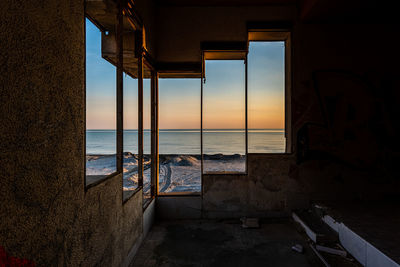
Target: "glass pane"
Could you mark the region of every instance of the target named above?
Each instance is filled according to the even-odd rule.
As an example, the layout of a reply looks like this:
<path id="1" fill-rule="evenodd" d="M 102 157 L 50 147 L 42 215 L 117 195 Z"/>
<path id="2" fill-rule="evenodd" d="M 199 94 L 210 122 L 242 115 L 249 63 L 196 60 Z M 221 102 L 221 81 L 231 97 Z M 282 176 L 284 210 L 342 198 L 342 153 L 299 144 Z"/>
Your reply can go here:
<path id="1" fill-rule="evenodd" d="M 159 169 L 159 191 L 162 193 L 185 192 L 201 192 L 201 160 L 200 137 L 200 79 L 159 79 L 159 160 L 160 164 Z"/>
<path id="2" fill-rule="evenodd" d="M 245 144 L 245 65 L 243 60 L 224 60 L 212 61 L 210 60 L 205 62 L 206 72 L 206 82 L 203 86 L 203 148 L 204 160 L 203 164 L 204 172 L 245 172 Z"/>
<path id="3" fill-rule="evenodd" d="M 86 18 L 86 166 L 87 184 L 94 182 L 100 178 L 116 172 L 116 74 L 116 70 L 114 66 L 102 58 L 101 43 L 101 33 L 99 29 Z"/>
<path id="4" fill-rule="evenodd" d="M 124 191 L 131 191 L 136 189 L 138 185 L 138 136 L 137 132 L 138 120 L 138 81 L 125 73 L 123 82 L 124 84 L 123 101 L 124 101 L 123 105 L 124 109 L 123 116 L 124 116 L 123 121 L 124 128 L 123 137 L 124 148 L 123 171 L 123 187 Z"/>
<path id="5" fill-rule="evenodd" d="M 143 95 L 143 125 L 144 131 L 143 135 L 144 141 L 143 147 L 144 159 L 143 169 L 144 167 L 143 178 L 143 196 L 145 200 L 151 198 L 151 70 L 144 63 Z"/>
<path id="6" fill-rule="evenodd" d="M 138 78 L 138 62 L 136 57 L 135 59 L 134 48 L 135 45 L 134 38 L 135 33 L 125 14 L 123 17 L 123 24 L 124 28 L 123 33 L 123 68 L 124 72 L 123 77 L 123 183 L 124 199 L 128 198 L 138 187 Z"/>
<path id="7" fill-rule="evenodd" d="M 250 42 L 249 48 L 248 61 L 248 125 L 249 129 L 248 134 L 248 153 L 284 153 L 285 151 L 285 91 L 285 67 L 284 63 L 285 57 L 285 42 Z"/>

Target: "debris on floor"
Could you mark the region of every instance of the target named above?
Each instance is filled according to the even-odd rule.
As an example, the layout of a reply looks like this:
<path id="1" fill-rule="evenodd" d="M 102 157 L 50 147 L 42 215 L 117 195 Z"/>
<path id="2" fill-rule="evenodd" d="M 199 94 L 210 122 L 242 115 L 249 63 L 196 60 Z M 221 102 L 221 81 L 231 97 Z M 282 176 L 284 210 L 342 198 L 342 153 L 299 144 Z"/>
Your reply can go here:
<path id="1" fill-rule="evenodd" d="M 304 236 L 297 231 L 293 224 L 288 218 L 277 222 L 273 220 L 262 218 L 258 229 L 244 230 L 237 219 L 235 224 L 217 220 L 173 220 L 156 222 L 132 261 L 130 267 L 183 266 L 228 267 L 256 266 L 303 267 L 321 267 L 318 257 L 307 246 Z M 303 254 L 291 250 L 291 246 L 299 243 L 303 248 Z"/>
<path id="2" fill-rule="evenodd" d="M 307 210 L 301 210 L 292 213 L 292 217 L 301 231 L 307 235 L 310 247 L 315 254 L 325 266 L 339 267 L 346 266 L 361 266 L 358 262 L 354 261 L 351 255 L 341 246 L 337 233 L 332 230 L 321 218 L 316 211 L 311 209 Z M 292 249 L 297 251 L 293 245 Z"/>
<path id="3" fill-rule="evenodd" d="M 347 256 L 347 252 L 345 250 L 341 249 L 326 247 L 327 246 L 316 245 L 316 249 L 319 251 L 321 251 L 336 255 L 343 256 L 341 257 L 345 257 Z"/>
<path id="4" fill-rule="evenodd" d="M 243 217 L 240 219 L 242 223 L 242 228 L 246 228 L 244 229 L 251 228 L 258 228 L 260 227 L 259 220 L 258 218 L 249 218 Z"/>
<path id="5" fill-rule="evenodd" d="M 299 244 L 295 244 L 297 245 L 292 246 L 292 250 L 296 251 L 300 253 L 303 253 L 303 246 Z"/>
<path id="6" fill-rule="evenodd" d="M 312 249 L 316 255 L 320 258 L 321 262 L 327 267 L 330 267 L 330 265 L 325 259 L 316 249 L 312 243 L 309 244 Z"/>

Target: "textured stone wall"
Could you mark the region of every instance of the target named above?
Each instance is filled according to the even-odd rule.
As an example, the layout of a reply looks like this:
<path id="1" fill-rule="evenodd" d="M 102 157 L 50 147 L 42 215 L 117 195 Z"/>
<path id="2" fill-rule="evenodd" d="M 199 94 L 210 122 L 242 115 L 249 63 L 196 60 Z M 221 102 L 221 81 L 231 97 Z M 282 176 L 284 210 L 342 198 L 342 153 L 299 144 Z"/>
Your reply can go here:
<path id="1" fill-rule="evenodd" d="M 0 243 L 10 256 L 32 260 L 39 266 L 67 265 L 72 266 L 117 266 L 122 262 L 142 230 L 142 198 L 140 192 L 122 205 L 122 179 L 120 175 L 84 192 L 84 136 L 85 131 L 84 62 L 84 18 L 83 1 L 65 1 L 55 0 L 33 1 L 0 1 L 0 164 L 1 168 L 0 181 Z"/>

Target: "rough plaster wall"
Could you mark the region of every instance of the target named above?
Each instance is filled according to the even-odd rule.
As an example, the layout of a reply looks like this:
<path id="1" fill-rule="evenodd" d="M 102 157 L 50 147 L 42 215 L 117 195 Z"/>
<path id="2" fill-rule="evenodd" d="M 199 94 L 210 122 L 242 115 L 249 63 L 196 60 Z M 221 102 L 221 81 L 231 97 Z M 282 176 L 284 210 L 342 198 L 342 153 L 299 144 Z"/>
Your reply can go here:
<path id="1" fill-rule="evenodd" d="M 396 123 L 395 110 L 400 98 L 399 93 L 398 65 L 399 53 L 394 42 L 387 42 L 371 37 L 378 32 L 385 37 L 395 30 L 393 25 L 331 24 L 306 24 L 296 23 L 293 32 L 293 65 L 294 81 L 292 95 L 292 123 L 295 139 L 299 129 L 307 123 L 324 124 L 312 76 L 313 72 L 328 69 L 332 70 L 319 81 L 319 90 L 322 95 L 334 96 L 331 118 L 332 128 L 313 126 L 310 130 L 310 146 L 317 152 L 316 156 L 297 163 L 296 155 L 249 155 L 249 176 L 221 175 L 205 175 L 203 179 L 204 187 L 203 210 L 208 217 L 255 215 L 264 216 L 273 215 L 275 211 L 285 211 L 307 205 L 309 201 L 372 200 L 394 198 L 399 199 L 400 177 L 396 162 L 400 160 L 398 134 Z"/>
<path id="2" fill-rule="evenodd" d="M 303 196 L 306 192 L 301 186 L 301 182 L 295 177 L 291 176 L 291 169 L 294 163 L 293 155 L 248 154 L 248 175 L 203 175 L 203 215 L 206 217 L 227 217 L 250 216 L 260 216 L 264 217 L 285 215 L 292 208 L 299 207 L 304 207 L 308 205 L 307 198 Z"/>
<path id="3" fill-rule="evenodd" d="M 84 112 L 84 28 L 83 1 L 62 1 L 58 0 L 36 1 L 0 1 L 0 99 L 0 165 L 2 169 L 0 180 L 0 243 L 11 256 L 32 260 L 39 266 L 67 265 L 72 266 L 89 266 L 93 265 L 114 266 L 119 265 L 127 254 L 142 230 L 142 201 L 140 192 L 123 205 L 122 200 L 122 176 L 116 176 L 84 193 L 84 136 L 85 131 Z"/>
<path id="4" fill-rule="evenodd" d="M 274 21 L 290 20 L 294 18 L 296 10 L 294 6 L 282 6 L 224 7 L 166 7 L 160 6 L 157 11 L 157 40 L 159 41 L 157 47 L 157 60 L 165 62 L 201 62 L 200 42 L 205 41 L 247 41 L 247 34 L 246 21 Z"/>

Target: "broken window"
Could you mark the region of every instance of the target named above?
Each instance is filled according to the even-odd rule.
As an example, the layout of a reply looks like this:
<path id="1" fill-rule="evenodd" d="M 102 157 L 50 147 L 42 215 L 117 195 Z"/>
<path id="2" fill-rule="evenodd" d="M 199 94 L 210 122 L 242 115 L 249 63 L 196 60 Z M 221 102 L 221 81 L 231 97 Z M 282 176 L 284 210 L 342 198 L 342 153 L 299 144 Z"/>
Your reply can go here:
<path id="1" fill-rule="evenodd" d="M 250 42 L 249 46 L 248 63 L 248 153 L 284 153 L 286 148 L 285 127 L 285 41 L 259 41 L 257 42 Z"/>
<path id="2" fill-rule="evenodd" d="M 160 79 L 159 82 L 159 169 L 159 193 L 162 193 L 201 192 L 201 159 L 200 136 L 200 88 L 199 79 L 173 79 Z"/>
<path id="3" fill-rule="evenodd" d="M 246 69 L 245 60 L 205 60 L 205 81 L 203 85 L 203 125 L 202 136 L 203 154 L 203 169 L 204 173 L 234 173 L 238 172 L 242 173 L 246 172 L 246 96 L 245 73 Z"/>
<path id="4" fill-rule="evenodd" d="M 101 31 L 88 19 L 85 20 L 86 28 L 86 110 L 86 185 L 92 184 L 110 175 L 116 173 L 116 153 L 117 149 L 116 144 L 116 68 L 102 57 L 101 40 L 107 33 Z"/>

